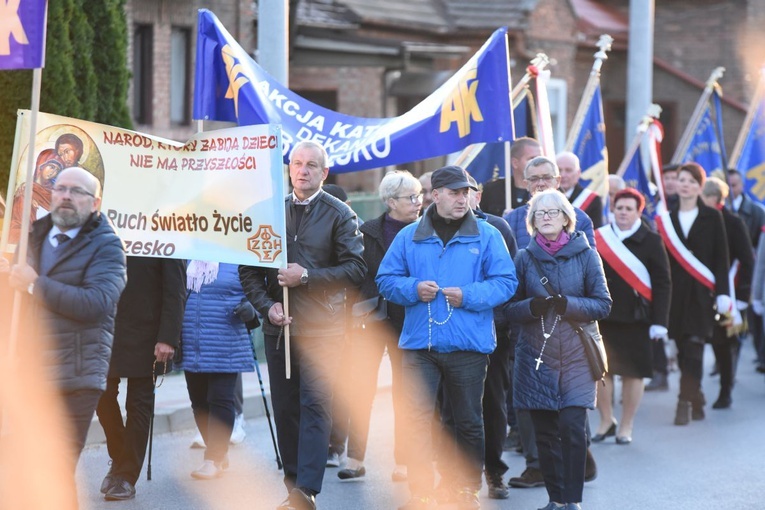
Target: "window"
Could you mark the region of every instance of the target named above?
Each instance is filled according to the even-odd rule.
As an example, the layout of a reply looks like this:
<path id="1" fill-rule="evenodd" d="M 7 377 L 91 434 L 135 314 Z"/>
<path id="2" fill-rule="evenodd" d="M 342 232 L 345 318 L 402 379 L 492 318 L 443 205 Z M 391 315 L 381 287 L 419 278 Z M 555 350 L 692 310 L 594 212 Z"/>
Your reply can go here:
<path id="1" fill-rule="evenodd" d="M 190 40 L 191 34 L 188 28 L 173 27 L 171 35 L 170 89 L 170 119 L 173 124 L 186 125 L 190 123 L 189 104 L 189 96 Z"/>
<path id="2" fill-rule="evenodd" d="M 133 47 L 133 115 L 137 124 L 152 124 L 152 112 L 153 90 L 152 84 L 153 72 L 153 27 L 149 25 L 136 25 L 134 34 Z"/>

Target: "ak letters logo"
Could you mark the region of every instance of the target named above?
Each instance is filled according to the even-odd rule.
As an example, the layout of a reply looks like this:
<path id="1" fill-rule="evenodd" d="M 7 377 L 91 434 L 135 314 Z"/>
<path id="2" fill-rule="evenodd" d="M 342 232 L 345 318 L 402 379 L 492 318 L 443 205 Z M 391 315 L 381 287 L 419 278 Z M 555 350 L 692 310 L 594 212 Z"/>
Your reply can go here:
<path id="1" fill-rule="evenodd" d="M 247 240 L 247 248 L 257 256 L 260 262 L 267 263 L 273 263 L 282 252 L 282 240 L 280 236 L 275 233 L 271 225 L 260 225 L 254 235 Z"/>
<path id="2" fill-rule="evenodd" d="M 30 44 L 18 13 L 20 0 L 0 0 L 0 56 L 6 56 L 10 55 L 10 38 L 12 37 L 20 44 Z"/>
<path id="3" fill-rule="evenodd" d="M 459 138 L 463 138 L 471 133 L 471 121 L 480 122 L 484 120 L 476 95 L 479 84 L 477 77 L 477 67 L 473 66 L 459 80 L 457 86 L 445 100 L 442 105 L 440 120 L 440 132 L 444 133 L 451 129 L 453 123 L 457 123 L 457 130 Z"/>
<path id="4" fill-rule="evenodd" d="M 229 81 L 229 85 L 224 98 L 234 100 L 235 109 L 235 113 L 238 119 L 238 109 L 239 91 L 244 84 L 249 83 L 249 79 L 245 76 L 243 71 L 244 67 L 241 63 L 237 61 L 231 46 L 227 44 L 221 49 L 221 55 L 225 65 L 226 71 Z"/>

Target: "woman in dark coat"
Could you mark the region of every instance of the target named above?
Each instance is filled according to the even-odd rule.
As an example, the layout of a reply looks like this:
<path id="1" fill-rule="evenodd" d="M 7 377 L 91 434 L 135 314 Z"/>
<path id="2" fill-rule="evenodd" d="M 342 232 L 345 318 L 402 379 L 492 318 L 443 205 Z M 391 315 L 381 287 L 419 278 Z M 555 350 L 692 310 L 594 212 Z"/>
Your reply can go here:
<path id="1" fill-rule="evenodd" d="M 407 475 L 405 464 L 403 438 L 406 433 L 403 426 L 402 408 L 401 353 L 398 347 L 398 340 L 403 327 L 404 309 L 399 305 L 387 302 L 387 318 L 379 323 L 356 318 L 361 324 L 349 334 L 354 336 L 352 359 L 352 371 L 350 380 L 340 381 L 350 387 L 352 406 L 348 443 L 348 458 L 346 467 L 338 472 L 338 477 L 342 479 L 358 478 L 365 475 L 364 461 L 369 431 L 369 424 L 373 401 L 376 392 L 379 367 L 386 349 L 390 358 L 392 373 L 392 392 L 394 407 L 394 458 L 396 465 L 392 477 L 394 481 L 404 481 Z M 397 233 L 407 225 L 417 220 L 422 206 L 422 184 L 407 171 L 394 171 L 386 174 L 379 186 L 380 197 L 386 207 L 386 212 L 379 217 L 364 223 L 360 228 L 364 238 L 364 257 L 368 270 L 360 289 L 359 301 L 363 301 L 380 295 L 375 280 L 380 263 Z"/>
<path id="2" fill-rule="evenodd" d="M 729 296 L 728 272 L 729 267 L 726 232 L 720 212 L 703 204 L 699 196 L 705 180 L 705 173 L 697 163 L 686 163 L 679 168 L 677 185 L 679 200 L 669 212 L 657 216 L 656 223 L 670 256 L 672 291 L 669 325 L 669 337 L 677 342 L 679 366 L 681 371 L 679 398 L 674 423 L 678 425 L 687 425 L 691 419 L 700 420 L 705 417 L 704 411 L 705 399 L 701 390 L 704 344 L 710 340 L 716 323 L 716 315 L 730 314 L 733 305 Z"/>
<path id="3" fill-rule="evenodd" d="M 634 417 L 644 392 L 643 377 L 652 377 L 652 339 L 666 338 L 671 287 L 668 257 L 660 236 L 652 231 L 642 222 L 641 217 L 645 202 L 643 195 L 633 188 L 627 188 L 616 193 L 614 200 L 614 223 L 596 230 L 597 248 L 604 262 L 604 269 L 613 304 L 610 315 L 599 323 L 610 365 L 604 384 L 598 386 L 597 406 L 600 414 L 600 428 L 592 438 L 593 442 L 603 441 L 606 437 L 616 435 L 617 444 L 631 443 Z M 613 415 L 614 374 L 622 377 L 622 416 L 618 424 Z"/>
<path id="4" fill-rule="evenodd" d="M 526 227 L 532 236 L 527 248 L 518 252 L 515 261 L 519 283 L 517 292 L 506 308 L 509 322 L 520 324 L 514 369 L 514 402 L 516 409 L 530 410 L 535 431 L 540 463 L 550 501 L 545 510 L 558 508 L 579 509 L 583 490 L 586 451 L 586 411 L 595 407 L 596 383 L 591 373 L 583 346 L 571 322 L 583 323 L 604 318 L 610 312 L 611 302 L 600 260 L 595 250 L 591 249 L 583 233 L 575 231 L 576 214 L 565 196 L 556 190 L 549 189 L 536 194 L 530 202 Z M 547 277 L 556 294 L 552 298 L 540 281 L 542 276 Z M 544 275 L 540 274 L 532 258 L 537 260 Z"/>

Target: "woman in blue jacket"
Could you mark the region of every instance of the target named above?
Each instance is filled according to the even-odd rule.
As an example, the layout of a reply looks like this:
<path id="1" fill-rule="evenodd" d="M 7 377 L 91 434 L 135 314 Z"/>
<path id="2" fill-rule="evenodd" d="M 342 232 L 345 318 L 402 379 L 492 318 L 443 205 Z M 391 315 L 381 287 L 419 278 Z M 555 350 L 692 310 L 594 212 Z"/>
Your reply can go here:
<path id="1" fill-rule="evenodd" d="M 253 372 L 254 360 L 251 340 L 244 322 L 252 320 L 255 316 L 254 308 L 245 300 L 238 274 L 238 266 L 214 262 L 191 261 L 187 270 L 187 287 L 189 293 L 185 311 L 181 343 L 182 355 L 181 367 L 185 374 L 189 395 L 196 424 L 207 446 L 202 466 L 190 474 L 196 479 L 211 479 L 221 476 L 228 463 L 227 456 L 229 442 L 236 414 L 234 399 L 237 377 L 240 372 Z"/>
<path id="2" fill-rule="evenodd" d="M 600 259 L 596 251 L 591 249 L 584 234 L 575 230 L 576 218 L 573 208 L 562 193 L 549 188 L 532 197 L 526 222 L 531 239 L 526 249 L 518 251 L 515 261 L 519 283 L 515 297 L 505 306 L 509 321 L 520 325 L 514 372 L 514 403 L 516 408 L 529 410 L 533 421 L 541 468 L 550 500 L 545 510 L 563 509 L 580 510 L 585 470 L 586 446 L 585 428 L 588 410 L 595 407 L 596 384 L 591 374 L 584 349 L 572 323 L 584 323 L 606 317 L 612 305 Z M 540 280 L 544 275 L 557 294 L 551 297 Z M 542 275 L 532 257 L 538 262 Z"/>

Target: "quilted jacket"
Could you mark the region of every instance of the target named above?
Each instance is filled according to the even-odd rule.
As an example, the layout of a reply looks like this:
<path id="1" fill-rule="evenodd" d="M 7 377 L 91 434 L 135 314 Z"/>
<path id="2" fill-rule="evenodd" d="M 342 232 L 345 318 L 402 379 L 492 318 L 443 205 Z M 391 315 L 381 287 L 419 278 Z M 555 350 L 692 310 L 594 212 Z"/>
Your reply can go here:
<path id="1" fill-rule="evenodd" d="M 513 299 L 504 307 L 509 319 L 519 334 L 514 367 L 513 395 L 515 408 L 537 410 L 558 410 L 568 407 L 595 408 L 596 384 L 592 377 L 581 341 L 569 321 L 581 323 L 604 318 L 609 314 L 612 302 L 608 291 L 600 257 L 590 246 L 582 231 L 573 233 L 570 241 L 553 256 L 549 255 L 532 238 L 527 248 L 518 252 L 515 262 L 519 279 L 518 289 Z M 544 341 L 541 319 L 532 315 L 530 305 L 532 297 L 549 295 L 540 281 L 540 277 L 531 256 L 536 258 L 554 290 L 567 298 L 567 309 L 556 324 L 554 310 L 548 310 L 544 317 L 545 332 L 552 333 L 544 348 L 538 370 L 536 360 L 540 355 Z"/>
<path id="2" fill-rule="evenodd" d="M 191 291 L 186 304 L 181 341 L 182 357 L 181 370 L 198 373 L 223 373 L 252 372 L 254 368 L 254 360 L 251 340 L 244 323 L 232 312 L 244 297 L 238 274 L 238 266 L 230 264 L 220 263 L 217 279 L 212 283 L 202 285 L 199 293 Z"/>

